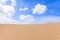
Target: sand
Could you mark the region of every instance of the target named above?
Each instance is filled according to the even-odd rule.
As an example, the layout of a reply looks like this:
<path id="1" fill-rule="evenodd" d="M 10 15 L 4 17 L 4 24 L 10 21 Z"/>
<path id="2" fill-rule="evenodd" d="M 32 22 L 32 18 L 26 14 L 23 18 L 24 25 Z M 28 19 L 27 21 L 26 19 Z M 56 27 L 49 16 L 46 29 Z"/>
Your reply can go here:
<path id="1" fill-rule="evenodd" d="M 21 25 L 14 24 L 16 25 L 9 24 L 11 25 L 2 25 L 1 23 L 0 28 L 0 40 L 60 40 L 60 23 L 54 23 L 50 24 L 39 24 L 35 25 L 37 24 L 33 25 L 32 24 L 30 25 L 22 25 L 20 24 Z"/>

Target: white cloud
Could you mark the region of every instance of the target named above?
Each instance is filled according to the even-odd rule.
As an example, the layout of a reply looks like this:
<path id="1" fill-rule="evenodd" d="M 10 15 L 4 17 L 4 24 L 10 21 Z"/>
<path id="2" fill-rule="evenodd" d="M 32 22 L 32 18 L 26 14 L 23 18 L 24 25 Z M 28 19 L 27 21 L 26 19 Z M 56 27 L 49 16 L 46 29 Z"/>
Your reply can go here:
<path id="1" fill-rule="evenodd" d="M 31 13 L 36 14 L 36 13 L 39 14 L 44 14 L 44 13 L 47 9 L 46 5 L 37 4 L 36 6 L 35 4 L 35 8 L 31 9 L 34 11 Z"/>
<path id="2" fill-rule="evenodd" d="M 0 24 L 20 24 L 20 22 L 16 20 L 15 20 L 11 17 L 14 15 L 15 11 L 14 5 L 15 6 L 16 5 L 16 1 L 15 0 L 11 0 L 11 5 L 6 5 L 6 3 L 10 0 L 0 0 Z"/>
<path id="3" fill-rule="evenodd" d="M 3 5 L 1 3 L 0 5 L 0 12 L 1 14 L 2 10 Z"/>
<path id="4" fill-rule="evenodd" d="M 18 21 L 13 19 L 14 18 L 8 17 L 4 14 L 3 13 L 2 11 L 0 14 L 0 24 L 18 24 L 19 22 Z"/>
<path id="5" fill-rule="evenodd" d="M 4 0 L 5 1 L 2 3 L 0 3 L 0 12 L 4 12 L 3 13 L 7 15 L 5 16 L 12 16 L 15 12 L 15 8 L 13 6 L 9 5 L 2 4 L 6 1 L 7 1 L 9 0 Z M 2 1 L 4 1 L 2 0 L 0 0 Z"/>
<path id="6" fill-rule="evenodd" d="M 15 11 L 14 5 L 15 6 L 16 5 L 16 1 L 15 0 L 11 0 L 11 5 L 3 5 L 9 0 L 0 0 L 0 24 L 42 24 L 55 22 L 60 22 L 60 17 L 52 16 L 47 16 L 36 18 L 35 19 L 33 15 L 20 15 L 19 19 L 21 20 L 19 21 L 15 20 L 11 17 L 14 15 Z M 37 4 L 35 7 L 34 9 L 33 7 L 33 14 L 37 14 L 36 13 L 40 14 L 44 14 L 44 13 L 47 9 L 46 5 Z M 25 8 L 20 8 L 20 11 L 25 11 L 29 9 L 28 7 L 23 7 Z"/>
<path id="7" fill-rule="evenodd" d="M 28 7 L 26 7 L 18 9 L 21 11 L 25 11 L 29 9 Z"/>
<path id="8" fill-rule="evenodd" d="M 28 15 L 30 16 L 24 15 L 20 15 L 20 22 L 22 19 L 22 24 L 44 24 L 51 23 L 60 22 L 60 17 L 56 16 L 44 16 L 37 18 L 32 17 L 34 16 Z"/>
<path id="9" fill-rule="evenodd" d="M 1 15 L 0 16 L 0 24 L 19 24 L 19 21 L 15 20 L 12 18 L 7 17 L 3 14 Z"/>
<path id="10" fill-rule="evenodd" d="M 28 19 L 28 21 L 32 19 L 34 17 L 31 15 L 20 15 L 20 20 L 25 21 L 27 21 Z"/>
<path id="11" fill-rule="evenodd" d="M 13 19 L 12 16 L 13 16 L 15 12 L 15 8 L 14 7 L 9 5 L 5 5 L 1 3 L 0 4 L 0 24 L 18 24 L 19 22 L 18 21 Z"/>
<path id="12" fill-rule="evenodd" d="M 12 7 L 16 6 L 16 0 L 11 0 L 11 6 L 14 6 Z"/>
<path id="13" fill-rule="evenodd" d="M 5 4 L 6 4 L 8 0 L 0 0 L 0 3 Z"/>
<path id="14" fill-rule="evenodd" d="M 16 6 L 16 0 L 11 0 L 9 1 L 11 1 L 11 6 L 14 6 L 12 7 Z M 7 4 L 7 3 L 9 0 L 5 0 L 0 0 L 0 3 L 3 4 Z"/>
<path id="15" fill-rule="evenodd" d="M 15 11 L 14 7 L 13 7 L 9 5 L 3 5 L 2 9 L 3 7 L 3 12 L 8 16 L 12 16 L 15 12 Z"/>
<path id="16" fill-rule="evenodd" d="M 30 15 L 20 15 L 20 18 L 19 18 L 23 25 L 24 24 L 44 24 L 51 23 L 60 22 L 60 17 L 56 16 L 43 16 L 38 18 L 34 18 L 34 16 Z"/>
<path id="17" fill-rule="evenodd" d="M 19 18 L 21 22 L 22 20 L 23 24 L 27 23 L 28 24 L 33 22 L 34 20 L 34 16 L 32 15 L 20 15 L 20 18 Z"/>

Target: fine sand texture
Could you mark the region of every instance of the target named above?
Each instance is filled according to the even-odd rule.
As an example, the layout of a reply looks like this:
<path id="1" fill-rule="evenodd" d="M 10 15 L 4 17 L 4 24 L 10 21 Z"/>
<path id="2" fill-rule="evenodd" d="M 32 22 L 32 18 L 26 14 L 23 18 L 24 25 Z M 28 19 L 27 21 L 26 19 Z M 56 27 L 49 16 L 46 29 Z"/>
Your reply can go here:
<path id="1" fill-rule="evenodd" d="M 36 25 L 28 24 L 24 25 L 26 24 L 23 25 L 23 24 L 18 25 L 20 24 L 16 24 L 14 25 L 15 24 L 11 24 L 9 25 L 10 24 L 6 24 L 4 25 L 5 24 L 0 24 L 0 40 L 60 40 L 60 23 L 54 23 L 50 24 L 34 24 Z"/>

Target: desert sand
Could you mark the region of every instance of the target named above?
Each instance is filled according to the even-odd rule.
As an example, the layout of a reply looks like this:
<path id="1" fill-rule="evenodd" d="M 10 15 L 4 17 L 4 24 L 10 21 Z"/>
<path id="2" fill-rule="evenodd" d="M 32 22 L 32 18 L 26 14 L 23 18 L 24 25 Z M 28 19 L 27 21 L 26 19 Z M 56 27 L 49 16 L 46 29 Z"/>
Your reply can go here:
<path id="1" fill-rule="evenodd" d="M 3 25 L 5 24 L 0 24 L 0 40 L 60 40 L 60 23 L 54 23 L 50 24 L 34 24 L 36 25 L 28 24 L 23 24 L 25 25 L 21 24 L 20 25 L 18 24 L 7 24 Z"/>

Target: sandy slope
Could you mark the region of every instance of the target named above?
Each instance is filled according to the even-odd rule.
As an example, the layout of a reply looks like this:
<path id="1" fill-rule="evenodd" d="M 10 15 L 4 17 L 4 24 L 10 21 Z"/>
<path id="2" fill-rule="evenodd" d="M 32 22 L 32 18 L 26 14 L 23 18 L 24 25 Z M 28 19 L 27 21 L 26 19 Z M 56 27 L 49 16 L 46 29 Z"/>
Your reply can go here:
<path id="1" fill-rule="evenodd" d="M 0 40 L 60 40 L 60 23 L 55 23 L 53 24 L 43 24 L 39 25 L 41 24 L 35 25 L 0 25 Z"/>

